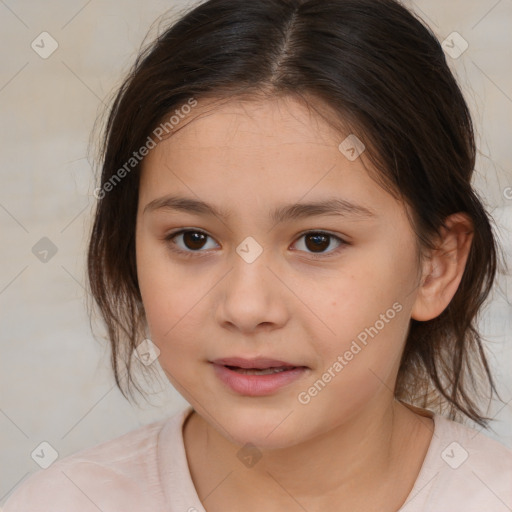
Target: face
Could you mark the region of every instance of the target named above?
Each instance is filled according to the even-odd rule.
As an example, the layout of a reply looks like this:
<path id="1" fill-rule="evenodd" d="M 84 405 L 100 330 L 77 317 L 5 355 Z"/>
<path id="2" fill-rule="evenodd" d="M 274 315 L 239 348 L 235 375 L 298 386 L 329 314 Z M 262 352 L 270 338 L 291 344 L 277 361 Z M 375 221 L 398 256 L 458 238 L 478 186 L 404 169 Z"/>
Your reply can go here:
<path id="1" fill-rule="evenodd" d="M 363 162 L 365 154 L 351 161 L 338 147 L 349 134 L 341 134 L 292 97 L 272 100 L 231 101 L 201 116 L 201 103 L 173 136 L 159 143 L 143 161 L 136 231 L 136 254 L 138 277 L 151 339 L 160 351 L 159 362 L 171 382 L 209 424 L 235 443 L 250 442 L 264 448 L 287 447 L 325 433 L 358 415 L 389 405 L 414 301 L 418 272 L 415 237 L 403 206 L 369 177 Z M 242 367 L 261 369 L 249 372 Z"/>

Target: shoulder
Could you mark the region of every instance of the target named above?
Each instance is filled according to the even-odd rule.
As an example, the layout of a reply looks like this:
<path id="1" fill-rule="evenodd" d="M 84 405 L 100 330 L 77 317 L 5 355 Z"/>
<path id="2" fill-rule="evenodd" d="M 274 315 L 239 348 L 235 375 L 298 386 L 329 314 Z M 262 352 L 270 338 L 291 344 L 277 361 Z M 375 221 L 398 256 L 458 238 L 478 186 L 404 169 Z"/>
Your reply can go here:
<path id="1" fill-rule="evenodd" d="M 80 451 L 57 461 L 47 468 L 32 474 L 17 487 L 4 505 L 3 512 L 55 512 L 65 510 L 72 510 L 78 512 L 90 512 L 122 510 L 125 512 L 146 509 L 151 501 L 148 489 L 159 490 L 159 479 L 157 461 L 158 437 L 167 420 L 160 420 L 127 433 L 119 437 Z"/>
<path id="2" fill-rule="evenodd" d="M 491 512 L 511 511 L 512 507 L 512 450 L 487 436 L 483 432 L 436 415 L 435 420 L 436 425 L 432 445 L 432 451 L 427 462 L 433 471 L 435 480 L 430 501 L 435 509 L 453 503 L 453 507 L 463 509 L 467 512 L 485 510 Z"/>

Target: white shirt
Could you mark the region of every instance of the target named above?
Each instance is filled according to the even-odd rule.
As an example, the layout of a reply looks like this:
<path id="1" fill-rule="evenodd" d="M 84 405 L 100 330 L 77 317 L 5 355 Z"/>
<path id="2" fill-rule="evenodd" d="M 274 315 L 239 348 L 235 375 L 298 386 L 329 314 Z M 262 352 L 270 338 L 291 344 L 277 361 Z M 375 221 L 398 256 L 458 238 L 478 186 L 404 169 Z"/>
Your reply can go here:
<path id="1" fill-rule="evenodd" d="M 2 512 L 206 512 L 199 499 L 189 471 L 183 439 L 183 423 L 193 409 L 189 406 L 173 416 L 142 427 L 117 438 L 78 452 L 55 462 L 48 468 L 32 474 L 16 488 L 5 504 Z M 412 409 L 434 419 L 434 433 L 418 477 L 405 503 L 397 512 L 512 512 L 512 450 L 474 430 L 424 409 Z"/>

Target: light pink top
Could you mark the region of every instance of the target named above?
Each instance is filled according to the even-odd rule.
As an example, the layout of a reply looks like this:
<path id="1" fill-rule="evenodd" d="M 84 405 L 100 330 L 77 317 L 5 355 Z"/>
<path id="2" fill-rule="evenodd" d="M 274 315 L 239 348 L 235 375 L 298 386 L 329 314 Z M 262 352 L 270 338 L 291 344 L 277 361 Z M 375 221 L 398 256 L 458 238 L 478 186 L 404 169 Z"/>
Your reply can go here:
<path id="1" fill-rule="evenodd" d="M 3 508 L 4 512 L 205 512 L 192 481 L 187 462 L 181 427 L 193 408 L 189 406 L 172 417 L 141 427 L 122 436 L 76 453 L 55 462 L 48 468 L 31 475 L 15 489 Z M 512 508 L 512 450 L 474 430 L 426 410 L 422 413 L 434 419 L 434 434 L 416 482 L 407 500 L 398 512 L 510 512 Z"/>

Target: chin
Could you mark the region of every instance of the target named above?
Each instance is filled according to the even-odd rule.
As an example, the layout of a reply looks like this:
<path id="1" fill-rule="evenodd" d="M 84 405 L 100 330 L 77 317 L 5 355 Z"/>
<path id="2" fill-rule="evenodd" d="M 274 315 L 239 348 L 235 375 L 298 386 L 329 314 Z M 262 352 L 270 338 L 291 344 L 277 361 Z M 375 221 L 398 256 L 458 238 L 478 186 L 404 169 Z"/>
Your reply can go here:
<path id="1" fill-rule="evenodd" d="M 291 447 L 301 442 L 304 435 L 304 424 L 298 425 L 298 414 L 291 412 L 292 408 L 281 407 L 277 409 L 266 409 L 262 406 L 251 408 L 234 407 L 230 410 L 226 410 L 225 414 L 221 413 L 219 409 L 217 415 L 219 422 L 224 429 L 215 424 L 211 425 L 222 435 L 228 438 L 231 442 L 243 447 L 249 443 L 263 450 L 281 449 Z"/>

